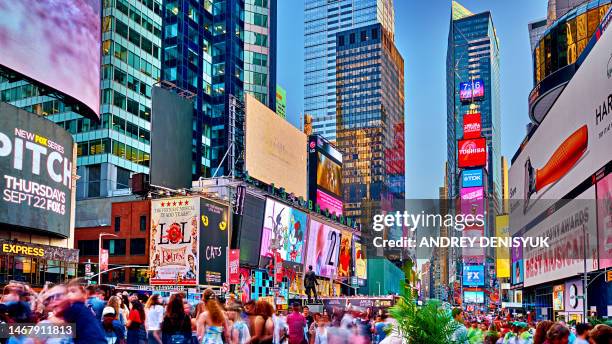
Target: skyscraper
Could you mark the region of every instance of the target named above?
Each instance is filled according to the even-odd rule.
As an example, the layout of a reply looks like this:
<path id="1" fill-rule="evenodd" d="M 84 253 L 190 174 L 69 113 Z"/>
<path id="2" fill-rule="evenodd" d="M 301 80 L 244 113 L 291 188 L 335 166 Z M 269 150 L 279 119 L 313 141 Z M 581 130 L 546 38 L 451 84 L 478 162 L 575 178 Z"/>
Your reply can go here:
<path id="1" fill-rule="evenodd" d="M 101 119 L 100 123 L 81 117 L 58 99 L 42 94 L 38 88 L 24 81 L 12 82 L 0 78 L 0 100 L 49 118 L 65 128 L 74 136 L 77 145 L 78 165 L 77 199 L 92 197 L 104 197 L 129 193 L 129 182 L 131 173 L 138 172 L 149 173 L 150 144 L 151 89 L 160 77 L 161 17 L 161 3 L 154 0 L 103 0 L 102 16 Z"/>
<path id="2" fill-rule="evenodd" d="M 227 175 L 235 168 L 240 169 L 239 163 L 243 142 L 243 137 L 240 111 L 245 92 L 249 93 L 275 111 L 276 87 L 276 0 L 229 0 L 223 1 L 169 0 L 164 2 L 163 20 L 164 24 L 162 63 L 163 74 L 162 78 L 196 94 L 194 108 L 193 157 L 192 174 L 196 177 L 205 177 Z"/>
<path id="3" fill-rule="evenodd" d="M 394 36 L 394 15 L 393 0 L 343 0 L 335 1 L 305 0 L 304 29 L 304 112 L 313 116 L 313 133 L 322 135 L 330 141 L 336 142 L 336 33 L 345 30 L 380 23 L 388 33 L 392 41 Z"/>
<path id="4" fill-rule="evenodd" d="M 345 215 L 364 223 L 370 219 L 372 214 L 383 208 L 389 210 L 392 199 L 404 199 L 405 186 L 404 149 L 404 61 L 394 44 L 393 36 L 381 23 L 339 32 L 336 36 L 336 80 L 337 146 L 343 157 L 342 183 Z"/>
<path id="5" fill-rule="evenodd" d="M 463 116 L 468 113 L 481 113 L 481 135 L 487 140 L 487 160 L 485 168 L 488 174 L 487 183 L 485 187 L 492 209 L 499 211 L 501 205 L 500 200 L 502 194 L 501 171 L 501 139 L 500 94 L 500 62 L 499 43 L 490 11 L 473 14 L 453 0 L 448 42 L 446 67 L 447 75 L 447 123 L 448 197 L 452 200 L 459 196 L 459 169 L 457 155 L 457 141 L 463 138 Z M 460 82 L 470 82 L 480 78 L 484 84 L 484 98 L 477 102 L 462 102 L 460 98 Z"/>

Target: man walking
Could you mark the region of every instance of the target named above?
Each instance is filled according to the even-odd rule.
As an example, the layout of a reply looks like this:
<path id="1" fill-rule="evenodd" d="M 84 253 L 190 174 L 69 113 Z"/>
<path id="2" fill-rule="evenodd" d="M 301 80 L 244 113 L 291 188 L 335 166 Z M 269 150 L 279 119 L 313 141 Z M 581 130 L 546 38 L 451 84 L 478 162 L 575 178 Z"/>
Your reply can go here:
<path id="1" fill-rule="evenodd" d="M 314 273 L 312 265 L 309 265 L 309 271 L 305 273 L 304 280 L 304 286 L 306 294 L 308 298 L 308 302 L 310 303 L 312 302 L 311 295 L 311 291 L 314 295 L 316 303 L 317 301 L 318 303 L 318 297 L 316 287 L 318 284 L 315 273 Z"/>

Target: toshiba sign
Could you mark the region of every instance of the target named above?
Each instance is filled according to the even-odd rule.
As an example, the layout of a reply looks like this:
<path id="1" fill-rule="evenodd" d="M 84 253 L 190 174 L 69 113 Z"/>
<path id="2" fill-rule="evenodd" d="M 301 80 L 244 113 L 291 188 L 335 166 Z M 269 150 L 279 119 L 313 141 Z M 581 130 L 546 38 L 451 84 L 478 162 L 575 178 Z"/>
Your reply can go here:
<path id="1" fill-rule="evenodd" d="M 474 113 L 472 114 L 465 114 L 463 118 L 463 139 L 473 139 L 481 137 L 481 113 Z"/>
<path id="2" fill-rule="evenodd" d="M 486 138 L 478 138 L 476 139 L 466 139 L 458 141 L 458 164 L 459 168 L 473 167 L 484 166 L 486 163 Z"/>

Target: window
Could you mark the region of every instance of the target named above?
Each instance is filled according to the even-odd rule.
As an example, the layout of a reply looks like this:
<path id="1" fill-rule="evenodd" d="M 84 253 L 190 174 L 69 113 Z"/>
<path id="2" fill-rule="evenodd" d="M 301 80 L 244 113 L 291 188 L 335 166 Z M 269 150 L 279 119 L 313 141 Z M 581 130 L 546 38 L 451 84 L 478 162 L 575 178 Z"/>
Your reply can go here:
<path id="1" fill-rule="evenodd" d="M 355 33 L 350 33 L 349 39 L 349 43 L 352 44 L 356 43 L 355 42 Z"/>
<path id="2" fill-rule="evenodd" d="M 146 243 L 144 238 L 134 238 L 130 239 L 130 255 L 144 255 L 145 253 L 145 247 Z"/>
<path id="3" fill-rule="evenodd" d="M 110 256 L 118 256 L 125 255 L 126 253 L 126 240 L 124 239 L 112 239 L 110 240 L 104 240 L 103 243 L 103 248 L 108 250 Z"/>
<path id="4" fill-rule="evenodd" d="M 344 46 L 344 37 L 345 36 L 341 35 L 339 36 L 338 37 L 338 45 L 340 46 Z"/>
<path id="5" fill-rule="evenodd" d="M 119 167 L 117 167 L 117 189 L 125 189 L 129 188 L 130 175 L 130 171 L 126 169 Z M 132 152 L 130 155 L 132 156 L 125 157 L 129 160 L 135 161 L 133 160 L 136 160 L 132 158 L 133 154 L 136 149 L 128 146 L 126 147 L 132 148 Z"/>
<path id="6" fill-rule="evenodd" d="M 99 246 L 98 248 L 99 243 L 98 240 L 78 240 L 77 244 L 79 251 L 79 255 L 82 256 L 97 256 L 99 253 Z"/>
<path id="7" fill-rule="evenodd" d="M 361 31 L 360 34 L 360 38 L 361 42 L 363 42 L 367 40 L 367 36 L 366 31 Z"/>
<path id="8" fill-rule="evenodd" d="M 98 165 L 91 165 L 87 167 L 88 175 L 88 197 L 100 197 L 100 187 L 101 171 L 101 167 L 98 163 Z"/>
<path id="9" fill-rule="evenodd" d="M 146 222 L 147 218 L 146 215 L 141 215 L 140 218 L 140 230 L 141 232 L 145 232 L 146 230 Z"/>
<path id="10" fill-rule="evenodd" d="M 374 40 L 378 39 L 378 31 L 375 27 L 375 29 L 372 29 L 372 37 Z"/>
<path id="11" fill-rule="evenodd" d="M 119 232 L 120 231 L 121 221 L 121 217 L 117 216 L 114 219 L 114 230 L 115 232 Z"/>
<path id="12" fill-rule="evenodd" d="M 121 36 L 127 39 L 129 30 L 127 25 L 119 20 L 116 20 L 115 23 L 115 32 Z"/>

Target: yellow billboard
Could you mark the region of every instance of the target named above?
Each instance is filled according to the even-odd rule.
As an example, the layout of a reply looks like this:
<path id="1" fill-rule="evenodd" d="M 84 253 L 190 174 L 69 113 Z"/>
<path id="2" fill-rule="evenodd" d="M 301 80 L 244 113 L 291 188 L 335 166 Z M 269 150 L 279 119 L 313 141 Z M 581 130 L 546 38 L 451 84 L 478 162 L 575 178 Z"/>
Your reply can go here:
<path id="1" fill-rule="evenodd" d="M 299 197 L 307 198 L 307 136 L 273 111 L 250 95 L 246 94 L 246 124 L 245 163 L 249 176 L 268 184 L 272 184 L 276 187 L 283 187 L 288 193 L 292 193 Z"/>
<path id="2" fill-rule="evenodd" d="M 505 247 L 496 247 L 496 266 L 497 278 L 508 278 L 511 276 L 510 271 L 510 265 L 509 248 Z M 500 215 L 496 216 L 495 227 L 496 236 L 506 238 L 509 236 L 509 215 Z"/>

